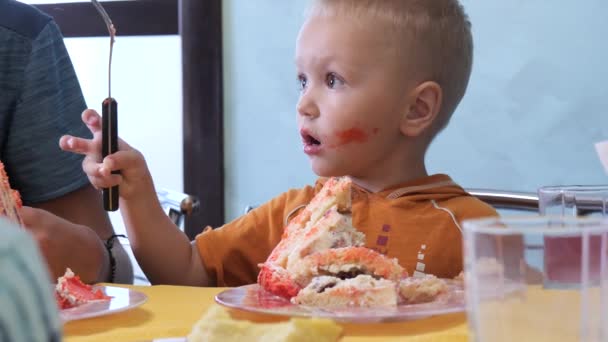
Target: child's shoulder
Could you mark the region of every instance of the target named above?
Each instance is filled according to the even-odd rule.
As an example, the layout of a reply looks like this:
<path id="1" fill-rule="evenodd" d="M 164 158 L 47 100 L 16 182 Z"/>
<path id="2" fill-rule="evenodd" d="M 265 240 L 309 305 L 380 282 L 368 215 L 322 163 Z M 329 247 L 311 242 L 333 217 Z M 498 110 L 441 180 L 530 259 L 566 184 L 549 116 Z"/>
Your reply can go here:
<path id="1" fill-rule="evenodd" d="M 449 176 L 445 174 L 437 174 L 415 180 L 401 187 L 392 190 L 386 197 L 401 201 L 408 204 L 408 208 L 411 203 L 425 203 L 424 207 L 428 209 L 428 203 L 432 204 L 432 209 L 440 209 L 450 213 L 459 220 L 478 217 L 497 216 L 496 210 L 491 206 L 469 193 Z"/>
<path id="2" fill-rule="evenodd" d="M 435 206 L 441 207 L 446 209 L 453 213 L 459 221 L 470 219 L 494 216 L 498 216 L 496 209 L 487 203 L 470 194 L 463 189 L 463 193 L 461 195 L 448 198 L 435 202 Z"/>

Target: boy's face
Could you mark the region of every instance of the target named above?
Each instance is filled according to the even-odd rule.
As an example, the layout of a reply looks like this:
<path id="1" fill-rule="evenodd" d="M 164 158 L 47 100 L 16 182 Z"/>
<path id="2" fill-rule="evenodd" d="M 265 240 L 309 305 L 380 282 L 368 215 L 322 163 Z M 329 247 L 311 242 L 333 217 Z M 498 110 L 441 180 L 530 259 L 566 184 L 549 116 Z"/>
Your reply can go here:
<path id="1" fill-rule="evenodd" d="M 296 48 L 296 65 L 301 92 L 297 107 L 298 123 L 304 146 L 304 152 L 310 157 L 313 171 L 320 176 L 336 176 L 349 175 L 356 178 L 382 177 L 388 168 L 403 167 L 403 151 L 404 137 L 400 130 L 400 123 L 403 115 L 409 107 L 408 96 L 407 72 L 394 47 L 395 43 L 378 24 L 364 18 L 356 20 L 342 16 L 313 16 L 302 26 Z"/>

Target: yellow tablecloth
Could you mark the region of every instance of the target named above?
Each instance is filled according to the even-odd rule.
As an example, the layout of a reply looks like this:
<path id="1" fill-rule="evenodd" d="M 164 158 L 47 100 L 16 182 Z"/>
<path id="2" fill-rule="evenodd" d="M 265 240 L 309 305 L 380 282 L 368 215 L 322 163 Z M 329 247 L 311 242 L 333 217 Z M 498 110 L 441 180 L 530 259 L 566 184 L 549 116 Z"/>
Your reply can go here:
<path id="1" fill-rule="evenodd" d="M 214 302 L 214 296 L 223 290 L 222 288 L 205 288 L 170 286 L 123 286 L 145 293 L 149 300 L 141 306 L 124 312 L 83 320 L 68 322 L 64 327 L 64 337 L 66 342 L 95 341 L 140 341 L 158 338 L 179 337 L 186 336 L 193 325 Z M 467 341 L 468 337 L 465 313 L 432 317 L 420 320 L 396 323 L 368 324 L 344 324 L 345 332 L 344 342 L 385 341 Z"/>

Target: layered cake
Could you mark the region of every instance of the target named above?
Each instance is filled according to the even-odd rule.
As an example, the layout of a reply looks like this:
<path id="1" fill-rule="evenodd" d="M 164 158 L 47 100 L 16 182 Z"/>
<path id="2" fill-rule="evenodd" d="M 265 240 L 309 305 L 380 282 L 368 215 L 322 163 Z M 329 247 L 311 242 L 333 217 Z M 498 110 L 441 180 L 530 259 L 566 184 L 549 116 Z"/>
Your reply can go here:
<path id="1" fill-rule="evenodd" d="M 364 246 L 365 235 L 352 226 L 351 211 L 351 180 L 347 177 L 328 179 L 321 190 L 312 200 L 285 228 L 282 239 L 265 262 L 260 265 L 261 270 L 258 276 L 258 283 L 264 289 L 276 295 L 289 299 L 296 304 L 320 307 L 341 307 L 345 306 L 366 307 L 394 306 L 400 303 L 410 304 L 431 301 L 447 289 L 445 282 L 432 276 L 420 278 L 409 278 L 405 269 L 399 265 L 397 259 L 388 257 Z"/>

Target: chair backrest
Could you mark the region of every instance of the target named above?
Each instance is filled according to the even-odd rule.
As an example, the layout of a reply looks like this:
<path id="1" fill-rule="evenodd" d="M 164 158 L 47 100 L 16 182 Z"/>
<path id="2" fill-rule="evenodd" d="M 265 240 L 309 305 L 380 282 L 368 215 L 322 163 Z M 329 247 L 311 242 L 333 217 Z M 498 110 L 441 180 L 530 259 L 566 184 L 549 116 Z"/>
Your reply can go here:
<path id="1" fill-rule="evenodd" d="M 493 189 L 471 188 L 467 188 L 466 191 L 472 195 L 487 203 L 497 209 L 504 209 L 525 211 L 538 212 L 538 204 L 539 202 L 537 193 L 510 191 Z"/>
<path id="2" fill-rule="evenodd" d="M 539 212 L 539 196 L 535 193 L 510 191 L 490 189 L 485 189 L 467 188 L 465 190 L 474 196 L 498 209 Z M 586 215 L 594 213 L 606 211 L 606 204 L 604 200 L 600 198 L 591 198 L 581 197 L 573 200 L 576 204 L 578 215 Z"/>
<path id="3" fill-rule="evenodd" d="M 184 217 L 191 215 L 200 209 L 200 201 L 195 197 L 181 192 L 165 189 L 161 189 L 157 191 L 157 196 L 162 207 L 173 222 L 183 231 L 183 227 Z"/>

